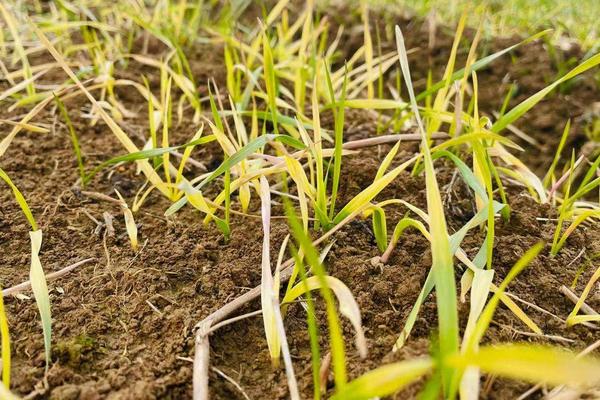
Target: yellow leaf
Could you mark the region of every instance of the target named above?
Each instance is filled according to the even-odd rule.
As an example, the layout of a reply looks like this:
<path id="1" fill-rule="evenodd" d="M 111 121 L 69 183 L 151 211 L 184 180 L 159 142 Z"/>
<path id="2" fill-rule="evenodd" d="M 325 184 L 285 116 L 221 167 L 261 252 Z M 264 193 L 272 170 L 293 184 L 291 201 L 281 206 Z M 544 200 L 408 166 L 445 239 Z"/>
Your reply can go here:
<path id="1" fill-rule="evenodd" d="M 541 382 L 553 385 L 559 385 L 563 384 L 573 386 L 584 387 L 600 383 L 600 360 L 590 357 L 584 357 L 578 358 L 574 355 L 563 350 L 543 346 L 520 344 L 502 344 L 504 345 L 482 347 L 477 353 L 471 353 L 460 356 L 450 356 L 447 362 L 451 367 L 463 368 L 469 366 L 476 366 L 487 373 L 536 383 Z"/>
<path id="2" fill-rule="evenodd" d="M 39 310 L 42 323 L 43 332 L 46 363 L 46 371 L 50 363 L 51 341 L 51 317 L 50 302 L 45 275 L 39 257 L 39 253 L 42 242 L 42 230 L 30 231 L 31 247 L 31 264 L 30 275 L 31 287 Z"/>
<path id="3" fill-rule="evenodd" d="M 330 398 L 333 400 L 366 400 L 390 395 L 424 375 L 433 367 L 433 361 L 428 358 L 422 358 L 385 365 L 374 370 L 370 371 L 349 383 L 340 391 Z"/>
<path id="4" fill-rule="evenodd" d="M 270 257 L 270 236 L 271 204 L 269 184 L 266 178 L 263 175 L 260 179 L 261 212 L 263 228 L 263 239 L 261 269 L 261 305 L 264 327 L 268 346 L 272 362 L 278 366 L 281 349 L 281 339 L 278 332 L 276 314 L 279 310 L 276 309 L 275 304 L 279 305 L 278 298 L 278 293 L 275 292 L 274 287 L 275 283 L 271 272 Z"/>

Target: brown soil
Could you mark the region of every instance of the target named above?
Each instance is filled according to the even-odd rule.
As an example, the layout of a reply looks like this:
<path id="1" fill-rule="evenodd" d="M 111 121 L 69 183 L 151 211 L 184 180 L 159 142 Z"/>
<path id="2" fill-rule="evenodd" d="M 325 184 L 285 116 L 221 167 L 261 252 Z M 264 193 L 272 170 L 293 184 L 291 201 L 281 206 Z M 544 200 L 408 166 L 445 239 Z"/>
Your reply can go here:
<path id="1" fill-rule="evenodd" d="M 44 379 L 43 343 L 38 313 L 33 298 L 6 298 L 13 349 L 13 388 L 16 393 L 42 399 L 191 399 L 193 325 L 238 295 L 259 284 L 262 230 L 259 219 L 234 217 L 231 240 L 227 243 L 213 226 L 202 226 L 200 215 L 188 207 L 167 221 L 162 215 L 169 203 L 155 192 L 136 216 L 143 245 L 137 254 L 130 248 L 120 212 L 110 203 L 95 201 L 71 188 L 77 179 L 77 169 L 66 128 L 49 107 L 36 121 L 51 124 L 55 129 L 49 135 L 20 134 L 10 147 L 1 165 L 25 194 L 45 235 L 41 259 L 47 274 L 86 257 L 96 260 L 50 283 L 53 318 L 53 363 Z M 420 290 L 432 261 L 428 242 L 414 231 L 407 231 L 387 265 L 376 263 L 378 252 L 369 221 L 354 221 L 338 233 L 325 265 L 329 273 L 347 284 L 360 305 L 370 353 L 363 361 L 349 344 L 348 363 L 351 378 L 385 363 L 426 354 L 437 324 L 434 296 L 426 300 L 407 346 L 395 354 L 390 351 Z M 211 337 L 211 364 L 237 381 L 251 399 L 287 399 L 285 373 L 271 367 L 260 316 L 226 326 Z M 579 293 L 593 270 L 587 259 L 600 252 L 600 233 L 595 229 L 579 228 L 561 253 L 552 259 L 546 250 L 510 287 L 510 292 L 564 319 L 574 306 L 558 290 L 562 284 L 570 286 L 579 271 L 584 270 L 574 289 Z M 539 171 L 551 160 L 566 118 L 572 116 L 576 124 L 569 145 L 583 145 L 580 117 L 591 102 L 600 100 L 597 88 L 586 78 L 577 83 L 569 95 L 554 94 L 518 123 L 519 127 L 544 144 L 538 148 L 529 146 L 524 158 Z M 512 216 L 509 223 L 498 221 L 494 255 L 495 281 L 499 283 L 516 260 L 539 239 L 550 240 L 555 224 L 543 219 L 557 216 L 552 207 L 539 205 L 517 187 L 509 187 Z M 524 47 L 480 73 L 481 109 L 488 113 L 499 108 L 507 88 L 506 80 L 519 82 L 517 101 L 545 86 L 555 70 L 540 42 Z M 28 279 L 29 257 L 28 227 L 8 189 L 0 191 L 0 242 L 5 250 L 0 256 L 0 283 L 7 288 Z M 89 107 L 80 98 L 66 104 L 77 128 L 88 167 L 124 151 L 104 123 L 91 127 L 78 111 Z M 284 320 L 300 388 L 307 398 L 311 395 L 310 354 L 305 312 L 299 304 L 292 304 Z M 431 65 L 438 73 L 445 64 L 451 39 L 441 27 L 434 49 L 428 50 L 422 21 L 403 22 L 409 46 L 421 49 L 410 57 L 417 84 Z M 383 146 L 344 159 L 340 205 L 369 184 L 388 148 Z M 473 215 L 473 199 L 460 180 L 453 181 L 451 167 L 438 163 L 440 183 L 449 200 L 446 205 L 450 229 L 457 229 Z M 546 334 L 562 336 L 572 342 L 552 342 L 579 351 L 597 339 L 597 331 L 581 326 L 568 329 L 560 321 L 527 306 L 523 307 Z M 87 190 L 113 195 L 116 188 L 130 200 L 143 182 L 130 165 L 97 175 Z M 522 334 L 528 330 L 505 308 L 500 306 L 485 341 L 546 341 Z M 424 179 L 404 173 L 386 189 L 379 198 L 401 198 L 425 208 Z M 220 49 L 199 48 L 192 67 L 200 82 L 213 75 L 222 84 Z M 512 399 L 529 388 L 528 384 L 486 377 L 484 399 Z M 140 117 L 127 120 L 125 128 L 139 145 L 146 129 L 145 104 L 122 90 L 118 97 Z M 374 116 L 356 111 L 347 113 L 347 139 L 374 134 Z M 242 393 L 212 370 L 209 379 L 213 399 L 242 399 Z M 107 236 L 88 215 L 100 220 L 105 210 L 115 216 L 115 237 Z M 214 147 L 194 152 L 194 157 L 213 168 L 222 160 Z M 273 222 L 272 252 L 276 253 L 288 229 L 281 220 Z M 174 141 L 184 143 L 194 132 L 191 121 L 185 120 L 174 130 Z M 481 244 L 482 236 L 475 231 L 462 245 L 470 254 Z M 421 384 L 416 384 L 393 398 L 413 398 Z M 399 161 L 411 155 L 417 148 L 407 143 L 398 157 Z M 399 208 L 390 211 L 390 226 L 407 211 Z M 343 328 L 348 344 L 352 343 L 353 328 L 344 320 Z M 517 39 L 488 43 L 490 49 L 503 48 Z M 132 64 L 127 75 L 150 71 Z M 600 310 L 600 299 L 596 293 L 588 303 Z M 256 301 L 241 310 L 241 314 L 260 308 Z M 466 303 L 459 306 L 463 323 L 469 309 Z M 2 119 L 23 113 L 1 110 Z M 323 354 L 329 345 L 321 325 Z M 254 201 L 250 211 L 258 216 L 258 203 Z M 319 309 L 319 321 L 325 321 L 323 310 Z"/>

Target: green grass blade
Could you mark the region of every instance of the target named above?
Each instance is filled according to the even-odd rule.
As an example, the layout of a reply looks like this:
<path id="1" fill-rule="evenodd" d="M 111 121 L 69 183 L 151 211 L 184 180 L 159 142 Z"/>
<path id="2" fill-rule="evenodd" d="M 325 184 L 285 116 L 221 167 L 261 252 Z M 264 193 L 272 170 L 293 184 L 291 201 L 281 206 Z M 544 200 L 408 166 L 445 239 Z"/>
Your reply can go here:
<path id="1" fill-rule="evenodd" d="M 540 242 L 535 245 L 526 252 L 515 264 L 508 274 L 501 283 L 493 297 L 490 300 L 483 311 L 474 329 L 470 340 L 466 347 L 468 352 L 475 348 L 475 347 L 482 339 L 492 319 L 493 315 L 502 295 L 510 283 L 539 253 L 544 248 L 544 243 Z"/>
<path id="2" fill-rule="evenodd" d="M 470 73 L 474 71 L 477 71 L 485 67 L 500 57 L 510 52 L 518 47 L 536 40 L 552 30 L 548 29 L 531 36 L 516 44 L 478 60 L 473 63 L 468 71 L 462 69 L 452 74 L 450 80 L 443 80 L 438 82 L 419 94 L 416 98 L 417 102 L 424 99 L 442 88 L 460 79 L 462 79 L 465 73 Z"/>
<path id="3" fill-rule="evenodd" d="M 435 160 L 441 157 L 445 157 L 449 159 L 454 163 L 458 170 L 463 180 L 476 194 L 482 198 L 486 198 L 487 194 L 485 190 L 475 176 L 471 170 L 460 158 L 446 150 L 440 150 L 432 153 L 432 159 Z"/>
<path id="4" fill-rule="evenodd" d="M 568 136 L 570 132 L 571 120 L 569 119 L 566 124 L 563 131 L 559 144 L 552 162 L 550 167 L 547 172 L 543 180 L 543 184 L 545 188 L 548 188 L 553 178 L 554 171 L 561 157 L 561 154 L 565 144 Z"/>
<path id="5" fill-rule="evenodd" d="M 428 142 L 427 135 L 421 120 L 412 85 L 404 40 L 400 28 L 396 25 L 396 38 L 399 57 L 404 79 L 409 93 L 413 113 L 417 121 L 422 137 L 422 151 L 424 156 L 427 196 L 428 212 L 430 219 L 430 226 L 432 258 L 432 268 L 436 289 L 436 297 L 438 310 L 439 340 L 441 357 L 447 357 L 458 352 L 458 317 L 453 259 L 453 255 L 450 250 L 450 246 L 443 206 L 436 177 Z M 455 370 L 442 366 L 442 378 L 444 391 L 446 396 L 453 397 L 450 387 Z"/>
<path id="6" fill-rule="evenodd" d="M 528 111 L 540 101 L 555 88 L 564 82 L 600 64 L 600 54 L 596 54 L 588 59 L 548 86 L 542 89 L 522 102 L 498 119 L 493 125 L 491 129 L 495 134 L 501 131 L 508 125 L 512 123 Z"/>
<path id="7" fill-rule="evenodd" d="M 146 77 L 142 76 L 144 83 L 146 89 L 148 93 L 148 127 L 150 134 L 152 144 L 152 148 L 158 148 L 158 141 L 157 136 L 155 116 L 154 103 L 153 97 L 151 94 L 150 85 Z M 156 169 L 159 165 L 159 160 L 154 158 L 153 164 Z"/>
<path id="8" fill-rule="evenodd" d="M 556 255 L 560 249 L 558 244 L 564 221 L 572 203 L 570 197 L 570 193 L 572 185 L 575 160 L 575 149 L 572 150 L 568 179 L 566 183 L 566 189 L 564 189 L 564 198 L 562 203 L 559 209 L 559 214 L 557 223 L 553 237 L 553 240 L 551 248 L 551 255 Z"/>
<path id="9" fill-rule="evenodd" d="M 224 174 L 224 182 L 225 204 L 225 217 L 224 219 L 226 227 L 224 231 L 222 230 L 224 234 L 226 241 L 229 241 L 231 232 L 230 227 L 231 198 L 231 174 L 230 170 L 226 170 Z"/>
<path id="10" fill-rule="evenodd" d="M 600 266 L 594 273 L 586 285 L 573 309 L 567 318 L 567 326 L 571 326 L 575 324 L 578 320 L 578 313 L 580 309 L 583 305 L 594 285 L 597 280 L 600 279 Z M 591 317 L 600 318 L 598 315 L 592 315 Z"/>
<path id="11" fill-rule="evenodd" d="M 377 246 L 381 252 L 384 252 L 387 246 L 387 232 L 386 215 L 384 209 L 380 207 L 374 206 L 373 211 L 372 218 L 373 232 L 375 236 Z"/>
<path id="12" fill-rule="evenodd" d="M 600 168 L 600 155 L 598 155 L 598 156 L 594 162 L 590 167 L 588 171 L 581 182 L 577 191 L 575 195 L 573 196 L 577 196 L 577 194 L 582 193 L 586 187 L 595 176 L 596 176 L 598 168 Z"/>
<path id="13" fill-rule="evenodd" d="M 376 180 L 382 177 L 385 173 L 391 164 L 397 153 L 400 147 L 401 141 L 402 140 L 398 140 L 396 143 L 388 153 L 380 164 L 378 168 L 378 170 L 376 174 L 375 179 Z"/>
<path id="14" fill-rule="evenodd" d="M 335 207 L 339 185 L 341 169 L 344 122 L 345 118 L 345 108 L 344 104 L 346 99 L 347 81 L 347 70 L 346 70 L 342 87 L 342 95 L 340 101 L 340 105 L 335 109 L 334 124 L 334 148 L 333 171 L 332 184 L 329 209 L 329 219 L 333 219 L 335 212 Z M 332 101 L 335 101 L 335 95 L 331 81 L 329 69 L 325 63 L 325 65 L 327 84 Z"/>
<path id="15" fill-rule="evenodd" d="M 434 279 L 431 269 L 428 274 L 424 284 L 413 307 L 406 320 L 405 325 L 400 334 L 394 345 L 392 350 L 395 352 L 402 348 L 406 342 L 410 334 L 418 316 L 418 314 L 422 305 L 425 300 L 429 295 L 433 289 L 434 285 Z"/>
<path id="16" fill-rule="evenodd" d="M 329 223 L 327 213 L 327 179 L 324 174 L 324 164 L 322 147 L 322 131 L 320 121 L 319 99 L 317 90 L 319 83 L 317 74 L 313 82 L 313 90 L 311 94 L 311 104 L 313 127 L 313 153 L 315 161 L 316 177 L 316 187 L 317 191 L 315 209 L 315 215 L 321 226 L 328 227 Z"/>
<path id="17" fill-rule="evenodd" d="M 295 261 L 295 267 L 297 270 L 301 280 L 305 293 L 304 299 L 305 299 L 307 307 L 307 321 L 310 344 L 311 352 L 311 358 L 313 381 L 313 400 L 320 400 L 321 394 L 320 365 L 320 351 L 318 337 L 318 328 L 315 311 L 314 301 L 310 290 L 307 283 L 307 273 L 302 258 L 298 256 L 298 252 L 294 246 L 290 243 L 291 252 Z"/>
<path id="18" fill-rule="evenodd" d="M 103 162 L 91 170 L 83 179 L 83 183 L 86 184 L 99 172 L 112 165 L 124 162 L 131 162 L 140 160 L 151 159 L 162 155 L 168 153 L 192 146 L 202 145 L 216 140 L 214 135 L 208 135 L 182 145 L 159 148 L 154 148 L 130 153 L 112 158 Z"/>
<path id="19" fill-rule="evenodd" d="M 485 206 L 462 227 L 452 235 L 451 234 L 450 240 L 451 250 L 454 254 L 457 251 L 462 241 L 466 235 L 468 231 L 478 226 L 484 222 L 489 218 L 490 212 L 490 205 L 488 201 Z M 494 201 L 493 200 L 491 214 L 493 215 L 501 211 L 505 206 L 504 204 Z"/>
<path id="20" fill-rule="evenodd" d="M 409 217 L 404 217 L 399 221 L 394 230 L 391 238 L 386 250 L 382 256 L 382 262 L 387 262 L 391 253 L 395 247 L 398 241 L 404 230 L 410 227 L 414 228 L 418 230 L 431 242 L 431 237 L 429 233 L 423 224 L 419 221 Z"/>
<path id="21" fill-rule="evenodd" d="M 38 229 L 37 224 L 27 203 L 24 197 L 20 191 L 5 172 L 5 171 L 0 168 L 0 178 L 6 182 L 11 188 L 13 192 L 15 198 L 22 211 L 30 225 L 32 230 L 35 231 Z"/>
<path id="22" fill-rule="evenodd" d="M 230 157 L 225 160 L 207 177 L 196 186 L 196 189 L 200 189 L 215 179 L 226 171 L 231 169 L 243 160 L 263 147 L 270 141 L 277 141 L 291 146 L 298 149 L 303 149 L 304 145 L 297 140 L 286 135 L 265 134 L 253 139 Z M 167 209 L 165 216 L 173 215 L 187 203 L 187 199 L 184 197 L 176 202 Z"/>
<path id="23" fill-rule="evenodd" d="M 272 51 L 268 37 L 264 31 L 262 35 L 263 51 L 263 59 L 264 77 L 268 99 L 268 105 L 271 113 L 273 125 L 273 130 L 275 134 L 278 134 L 277 115 L 278 114 L 276 101 L 277 97 L 277 82 L 276 80 L 274 63 Z"/>
<path id="24" fill-rule="evenodd" d="M 85 170 L 84 166 L 78 138 L 69 116 L 63 103 L 60 98 L 54 95 L 56 103 L 69 131 L 73 148 L 77 159 L 80 176 L 83 185 L 85 178 Z"/>
<path id="25" fill-rule="evenodd" d="M 419 156 L 410 159 L 392 170 L 378 179 L 374 180 L 374 182 L 362 191 L 345 205 L 336 215 L 333 221 L 334 225 L 338 224 L 351 214 L 371 201 L 403 171 L 415 161 Z"/>
<path id="26" fill-rule="evenodd" d="M 304 255 L 306 260 L 319 280 L 321 295 L 325 301 L 327 314 L 331 351 L 333 363 L 334 377 L 337 392 L 343 390 L 347 382 L 347 374 L 345 362 L 346 361 L 344 340 L 333 297 L 332 292 L 325 277 L 326 273 L 317 252 L 308 236 L 304 231 L 300 222 L 296 216 L 292 207 L 288 204 L 286 208 L 286 213 L 292 233 Z"/>
<path id="27" fill-rule="evenodd" d="M 209 95 L 209 101 L 214 122 L 215 126 L 217 127 L 220 132 L 225 132 L 224 128 L 223 123 L 220 116 L 219 111 L 215 102 L 211 87 L 211 83 L 210 81 L 208 85 Z"/>

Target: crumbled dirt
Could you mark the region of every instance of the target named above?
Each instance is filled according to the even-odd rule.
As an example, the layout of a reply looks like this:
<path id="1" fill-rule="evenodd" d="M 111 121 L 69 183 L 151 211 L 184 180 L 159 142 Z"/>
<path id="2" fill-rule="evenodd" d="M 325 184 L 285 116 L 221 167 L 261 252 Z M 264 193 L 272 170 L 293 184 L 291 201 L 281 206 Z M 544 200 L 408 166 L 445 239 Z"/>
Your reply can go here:
<path id="1" fill-rule="evenodd" d="M 14 141 L 0 164 L 26 196 L 45 235 L 41 256 L 46 274 L 91 256 L 95 260 L 50 283 L 53 318 L 53 361 L 45 378 L 41 325 L 33 297 L 6 297 L 13 352 L 13 388 L 16 393 L 42 399 L 191 399 L 193 325 L 229 301 L 260 283 L 261 224 L 258 218 L 233 217 L 231 240 L 227 243 L 213 225 L 203 226 L 201 216 L 188 206 L 169 220 L 162 216 L 169 203 L 157 193 L 152 193 L 135 219 L 140 227 L 141 249 L 134 253 L 129 244 L 120 210 L 111 203 L 97 201 L 72 188 L 79 175 L 66 128 L 49 106 L 35 121 L 52 125 L 53 132 L 44 136 L 23 132 Z M 405 232 L 387 265 L 374 260 L 379 254 L 369 221 L 356 220 L 338 232 L 325 264 L 329 273 L 343 281 L 351 289 L 361 309 L 369 350 L 368 358 L 361 360 L 352 345 L 353 330 L 348 321 L 343 321 L 351 378 L 383 364 L 426 354 L 437 325 L 434 295 L 426 300 L 407 345 L 396 354 L 390 351 L 426 278 L 431 262 L 429 243 L 414 230 Z M 510 293 L 545 310 L 553 316 L 523 304 L 524 309 L 546 334 L 566 338 L 559 341 L 530 336 L 526 327 L 501 305 L 484 340 L 492 343 L 512 340 L 550 342 L 579 351 L 597 339 L 598 331 L 581 325 L 567 329 L 562 322 L 574 305 L 559 292 L 560 285 L 570 286 L 581 272 L 574 289 L 578 294 L 594 269 L 588 260 L 600 252 L 600 234 L 595 227 L 577 229 L 558 256 L 551 258 L 546 250 L 510 285 Z M 211 365 L 235 379 L 251 399 L 287 399 L 285 371 L 271 367 L 260 316 L 223 327 L 211 337 Z M 586 78 L 576 83 L 569 94 L 552 95 L 516 125 L 541 143 L 540 147 L 528 146 L 523 159 L 540 171 L 552 157 L 566 118 L 573 117 L 574 130 L 567 146 L 580 146 L 584 143 L 580 119 L 589 103 L 600 99 L 597 88 Z M 537 204 L 521 188 L 508 185 L 512 215 L 509 222 L 498 220 L 494 253 L 495 283 L 499 283 L 517 259 L 538 240 L 551 241 L 556 213 L 551 207 Z M 546 85 L 555 72 L 541 43 L 531 44 L 498 61 L 480 74 L 480 108 L 487 113 L 498 109 L 510 82 L 519 82 L 519 91 L 512 105 Z M 29 259 L 28 227 L 8 189 L 0 191 L 0 243 L 5 250 L 0 256 L 0 282 L 5 289 L 28 279 Z M 88 167 L 124 151 L 103 122 L 92 126 L 81 114 L 90 107 L 80 97 L 66 103 L 77 130 Z M 452 39 L 440 28 L 434 49 L 428 50 L 423 21 L 402 21 L 408 46 L 421 49 L 410 57 L 417 86 L 431 66 L 437 74 L 444 65 Z M 310 353 L 305 311 L 300 304 L 291 304 L 284 319 L 299 386 L 307 399 L 311 394 Z M 340 205 L 371 183 L 378 166 L 390 147 L 382 146 L 365 150 L 344 160 Z M 459 229 L 473 214 L 474 200 L 459 179 L 453 179 L 451 166 L 438 162 L 438 174 L 451 230 Z M 131 164 L 98 174 L 86 190 L 112 195 L 116 189 L 130 202 L 143 182 Z M 425 208 L 424 180 L 405 171 L 378 198 L 396 197 Z M 128 119 L 124 126 L 139 146 L 146 129 L 146 105 L 126 90 L 118 90 L 119 99 L 139 117 Z M 200 47 L 192 67 L 202 83 L 211 76 L 223 84 L 220 50 Z M 485 377 L 483 399 L 512 399 L 531 387 L 527 384 Z M 353 139 L 374 134 L 375 117 L 367 112 L 348 111 L 346 137 Z M 242 394 L 213 370 L 210 374 L 211 394 L 214 399 L 243 399 Z M 215 146 L 194 151 L 193 157 L 212 169 L 222 161 Z M 173 142 L 184 143 L 196 129 L 186 115 L 173 131 Z M 274 220 L 271 252 L 276 254 L 288 230 L 282 220 Z M 102 221 L 104 211 L 114 215 L 115 237 L 108 236 L 92 219 Z M 471 256 L 481 244 L 482 235 L 475 229 L 462 245 Z M 388 210 L 390 230 L 407 210 L 399 207 Z M 405 143 L 397 158 L 398 163 L 415 153 L 415 144 Z M 423 383 L 418 383 L 392 398 L 413 398 Z M 151 76 L 153 70 L 132 64 L 127 74 Z M 491 51 L 515 42 L 515 38 L 486 44 Z M 326 328 L 321 322 L 321 346 L 324 355 L 327 351 Z M 24 110 L 1 110 L 2 119 L 20 115 Z M 593 293 L 588 304 L 600 310 L 600 297 Z M 257 300 L 240 310 L 240 314 L 260 308 Z M 468 303 L 459 304 L 463 323 L 468 313 Z M 255 197 L 250 212 L 258 217 L 259 205 Z M 318 321 L 326 320 L 323 308 L 319 307 Z M 274 207 L 273 215 L 282 215 L 281 208 Z M 202 171 L 189 170 L 190 177 Z"/>

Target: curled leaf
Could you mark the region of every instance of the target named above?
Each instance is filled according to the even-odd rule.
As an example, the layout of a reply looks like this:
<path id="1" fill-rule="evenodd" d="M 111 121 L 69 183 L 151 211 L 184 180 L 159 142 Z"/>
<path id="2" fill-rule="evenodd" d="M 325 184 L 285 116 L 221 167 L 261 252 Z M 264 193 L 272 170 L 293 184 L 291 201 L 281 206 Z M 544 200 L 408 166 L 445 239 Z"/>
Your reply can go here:
<path id="1" fill-rule="evenodd" d="M 132 213 L 127 204 L 121 195 L 117 190 L 116 192 L 121 201 L 121 208 L 123 212 L 127 233 L 133 250 L 137 252 L 138 246 L 138 230 Z"/>

